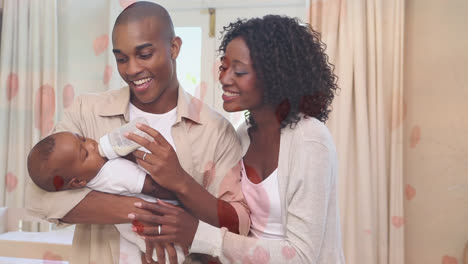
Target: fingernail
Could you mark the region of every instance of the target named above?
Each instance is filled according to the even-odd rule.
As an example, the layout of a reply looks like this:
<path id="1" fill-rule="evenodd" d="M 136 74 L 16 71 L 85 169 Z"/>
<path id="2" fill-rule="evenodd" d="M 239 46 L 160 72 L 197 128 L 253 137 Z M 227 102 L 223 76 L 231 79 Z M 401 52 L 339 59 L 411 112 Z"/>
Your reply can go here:
<path id="1" fill-rule="evenodd" d="M 135 214 L 131 213 L 132 214 L 128 214 L 128 218 L 133 219 L 135 218 Z"/>
<path id="2" fill-rule="evenodd" d="M 133 226 L 132 229 L 132 231 L 137 232 L 137 228 Z"/>
<path id="3" fill-rule="evenodd" d="M 139 128 L 143 127 L 142 126 L 142 124 L 140 123 L 136 123 L 136 127 Z"/>
<path id="4" fill-rule="evenodd" d="M 142 203 L 140 202 L 135 202 L 134 205 L 139 208 L 143 207 L 142 206 Z"/>
<path id="5" fill-rule="evenodd" d="M 129 132 L 125 132 L 124 135 L 126 137 L 127 137 L 131 134 Z"/>

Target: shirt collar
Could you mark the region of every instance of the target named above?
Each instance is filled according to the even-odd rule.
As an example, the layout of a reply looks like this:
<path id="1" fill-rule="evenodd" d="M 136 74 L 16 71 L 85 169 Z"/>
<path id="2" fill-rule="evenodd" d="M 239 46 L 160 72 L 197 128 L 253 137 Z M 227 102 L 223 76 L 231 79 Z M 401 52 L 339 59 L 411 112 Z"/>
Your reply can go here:
<path id="1" fill-rule="evenodd" d="M 108 116 L 106 117 L 114 116 L 123 115 L 124 119 L 128 122 L 129 118 L 128 106 L 130 98 L 130 90 L 128 86 L 126 86 L 113 93 L 108 93 L 104 101 L 98 106 L 97 111 L 98 116 Z M 201 100 L 191 95 L 187 92 L 179 85 L 178 91 L 177 112 L 177 116 L 176 123 L 181 122 L 183 117 L 184 118 L 188 119 L 198 124 L 202 124 L 203 119 L 202 116 L 202 111 L 203 107 L 206 107 Z"/>

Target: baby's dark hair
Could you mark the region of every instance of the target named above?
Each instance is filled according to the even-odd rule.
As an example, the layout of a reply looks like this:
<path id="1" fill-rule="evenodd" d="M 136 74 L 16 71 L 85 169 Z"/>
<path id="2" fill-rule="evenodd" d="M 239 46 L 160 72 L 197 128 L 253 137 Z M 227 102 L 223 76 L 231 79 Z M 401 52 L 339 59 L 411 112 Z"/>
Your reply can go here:
<path id="1" fill-rule="evenodd" d="M 262 18 L 254 18 L 247 20 L 238 20 L 223 28 L 223 38 L 218 51 L 224 56 L 228 44 L 234 39 L 240 37 L 245 41 L 249 49 L 254 68 L 256 72 L 259 85 L 264 89 L 264 102 L 274 107 L 282 128 L 297 123 L 301 117 L 301 112 L 306 117 L 314 117 L 323 122 L 328 119 L 328 115 L 331 110 L 331 104 L 337 89 L 337 78 L 333 72 L 333 66 L 328 61 L 328 57 L 324 52 L 326 45 L 321 41 L 319 32 L 312 29 L 310 25 L 301 23 L 299 19 L 276 15 L 267 15 Z M 247 113 L 246 118 L 248 123 L 255 126 L 255 120 Z"/>
<path id="2" fill-rule="evenodd" d="M 47 166 L 47 162 L 55 148 L 55 138 L 53 134 L 43 139 L 36 144 L 31 150 L 28 156 L 27 163 L 28 170 L 30 177 L 36 185 L 37 185 L 42 189 L 48 191 L 55 191 L 53 185 L 49 179 L 50 177 L 49 172 L 46 171 Z"/>

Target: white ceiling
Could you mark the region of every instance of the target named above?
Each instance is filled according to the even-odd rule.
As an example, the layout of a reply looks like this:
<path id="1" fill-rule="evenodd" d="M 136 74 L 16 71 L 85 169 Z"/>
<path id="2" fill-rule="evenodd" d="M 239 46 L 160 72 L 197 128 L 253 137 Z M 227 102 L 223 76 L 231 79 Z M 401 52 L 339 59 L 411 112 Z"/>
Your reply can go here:
<path id="1" fill-rule="evenodd" d="M 170 0 L 150 0 L 162 5 L 169 10 L 186 9 L 209 8 L 215 8 L 220 9 L 224 8 L 261 7 L 270 7 L 293 6 L 306 6 L 307 0 L 235 0 L 237 1 L 229 0 L 176 0 L 178 1 Z"/>

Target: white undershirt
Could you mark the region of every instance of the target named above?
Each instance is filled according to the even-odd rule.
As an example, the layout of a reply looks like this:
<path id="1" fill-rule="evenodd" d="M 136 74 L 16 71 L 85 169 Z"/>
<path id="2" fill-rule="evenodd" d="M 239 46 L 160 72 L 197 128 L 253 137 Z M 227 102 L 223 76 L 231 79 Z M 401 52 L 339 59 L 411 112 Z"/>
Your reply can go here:
<path id="1" fill-rule="evenodd" d="M 174 149 L 175 152 L 176 149 L 171 132 L 171 128 L 177 119 L 177 112 L 175 108 L 164 114 L 154 114 L 145 112 L 139 109 L 135 106 L 129 103 L 128 110 L 129 108 L 129 117 L 130 121 L 139 117 L 143 117 L 147 119 L 149 126 L 158 131 Z M 140 262 L 140 250 L 145 251 L 145 246 L 144 241 L 140 238 L 136 239 L 137 235 L 131 230 L 131 224 L 120 224 L 116 226 L 120 233 L 120 256 L 119 263 L 122 264 Z M 179 245 L 175 245 L 175 247 L 177 254 L 178 263 L 182 263 L 185 259 L 184 254 Z M 166 251 L 166 263 L 169 263 L 168 254 Z M 155 253 L 153 251 L 153 260 L 157 260 Z M 142 147 L 139 150 L 150 152 Z M 169 202 L 171 201 L 165 200 L 163 200 Z"/>
<path id="2" fill-rule="evenodd" d="M 129 102 L 129 117 L 130 121 L 134 119 L 139 117 L 143 117 L 147 119 L 149 126 L 158 131 L 171 145 L 176 152 L 176 149 L 171 132 L 171 127 L 175 124 L 177 117 L 177 113 L 176 108 L 174 108 L 168 112 L 163 114 L 154 114 L 145 112 L 139 109 L 135 106 Z"/>
<path id="3" fill-rule="evenodd" d="M 251 222 L 250 235 L 258 238 L 277 239 L 283 239 L 285 236 L 285 231 L 284 224 L 282 221 L 282 214 L 280 198 L 278 186 L 277 169 L 261 182 L 257 184 L 251 182 L 247 176 L 243 161 L 242 163 L 242 174 L 241 185 L 243 194 L 251 212 L 250 216 Z"/>

